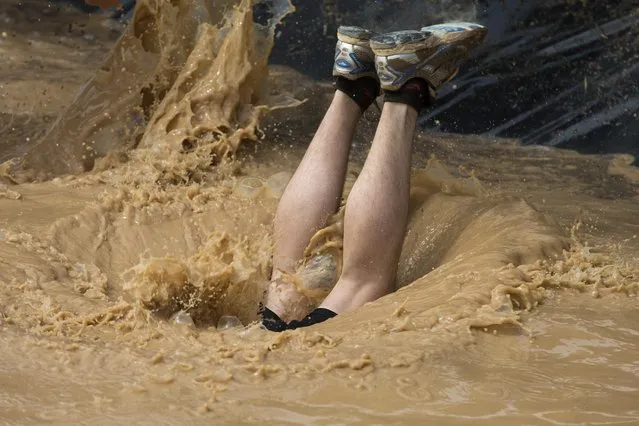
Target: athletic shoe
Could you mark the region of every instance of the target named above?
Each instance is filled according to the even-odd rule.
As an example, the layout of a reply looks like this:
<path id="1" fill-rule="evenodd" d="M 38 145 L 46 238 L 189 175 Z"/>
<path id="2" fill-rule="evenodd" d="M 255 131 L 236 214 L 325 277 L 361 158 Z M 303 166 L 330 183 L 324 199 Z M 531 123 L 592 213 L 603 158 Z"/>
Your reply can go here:
<path id="1" fill-rule="evenodd" d="M 485 27 L 471 23 L 453 22 L 423 28 L 419 31 L 399 31 L 372 37 L 369 43 L 375 55 L 375 63 L 382 90 L 396 91 L 412 78 L 423 78 L 429 85 L 433 94 L 443 85 L 455 77 L 459 70 L 460 63 L 468 56 L 469 52 L 483 41 L 486 33 Z"/>
<path id="2" fill-rule="evenodd" d="M 374 77 L 377 81 L 377 74 L 375 70 L 375 56 L 369 44 L 370 39 L 376 34 L 361 27 L 349 26 L 339 26 L 337 33 L 338 40 L 335 51 L 335 58 L 333 70 L 333 76 L 340 76 L 350 80 L 355 80 L 362 77 Z"/>

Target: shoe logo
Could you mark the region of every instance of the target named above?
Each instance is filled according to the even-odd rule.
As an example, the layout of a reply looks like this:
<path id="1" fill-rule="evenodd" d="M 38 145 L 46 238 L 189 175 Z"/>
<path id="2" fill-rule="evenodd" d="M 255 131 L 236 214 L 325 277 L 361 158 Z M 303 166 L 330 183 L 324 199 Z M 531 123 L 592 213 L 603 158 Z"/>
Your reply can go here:
<path id="1" fill-rule="evenodd" d="M 336 65 L 342 68 L 350 69 L 351 67 L 351 63 L 348 61 L 342 58 L 336 60 Z"/>
<path id="2" fill-rule="evenodd" d="M 394 80 L 395 76 L 391 75 L 392 74 L 381 73 L 377 75 L 379 76 L 380 81 L 385 82 L 391 82 L 391 84 Z"/>
<path id="3" fill-rule="evenodd" d="M 353 75 L 368 73 L 374 71 L 374 63 L 360 60 L 354 52 L 348 54 L 351 61 L 344 58 L 340 58 L 335 61 L 335 66 L 341 68 L 344 70 L 350 70 L 349 73 Z"/>

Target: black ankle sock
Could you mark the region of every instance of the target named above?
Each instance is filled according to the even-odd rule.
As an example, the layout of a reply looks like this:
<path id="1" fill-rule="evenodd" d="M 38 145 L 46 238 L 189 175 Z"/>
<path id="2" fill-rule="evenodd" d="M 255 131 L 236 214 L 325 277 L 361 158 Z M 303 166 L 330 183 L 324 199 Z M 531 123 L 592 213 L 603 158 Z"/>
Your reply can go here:
<path id="1" fill-rule="evenodd" d="M 288 329 L 294 329 L 311 326 L 317 324 L 321 323 L 336 316 L 337 314 L 330 310 L 323 308 L 317 308 L 300 321 L 292 320 L 288 325 Z"/>
<path id="2" fill-rule="evenodd" d="M 335 84 L 336 89 L 341 91 L 347 95 L 357 103 L 364 112 L 373 102 L 379 94 L 379 84 L 373 77 L 363 77 L 356 80 L 351 80 L 341 77 L 337 77 Z"/>
<path id="3" fill-rule="evenodd" d="M 287 324 L 276 314 L 268 308 L 264 308 L 261 314 L 262 318 L 262 324 L 267 330 L 275 332 L 281 332 L 287 329 Z"/>
<path id="4" fill-rule="evenodd" d="M 424 80 L 420 78 L 414 78 L 405 83 L 398 91 L 384 91 L 384 102 L 393 102 L 406 104 L 416 109 L 418 113 L 425 107 L 431 105 L 431 98 L 428 83 Z"/>

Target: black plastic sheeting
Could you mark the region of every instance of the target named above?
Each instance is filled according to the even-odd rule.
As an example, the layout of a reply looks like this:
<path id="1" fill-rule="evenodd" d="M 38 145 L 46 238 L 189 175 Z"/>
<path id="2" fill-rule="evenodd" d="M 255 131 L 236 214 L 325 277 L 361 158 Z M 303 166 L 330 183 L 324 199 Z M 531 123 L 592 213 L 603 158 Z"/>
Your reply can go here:
<path id="1" fill-rule="evenodd" d="M 469 19 L 485 24 L 489 31 L 486 42 L 464 66 L 460 75 L 440 92 L 437 106 L 423 115 L 420 122 L 423 127 L 437 131 L 519 138 L 524 144 L 542 144 L 575 149 L 587 153 L 625 152 L 639 157 L 639 1 L 534 1 L 502 0 L 471 2 L 397 0 L 365 1 L 294 1 L 298 11 L 286 19 L 280 29 L 271 62 L 289 65 L 318 79 L 330 79 L 337 25 L 362 25 L 377 31 L 412 29 L 444 20 Z"/>

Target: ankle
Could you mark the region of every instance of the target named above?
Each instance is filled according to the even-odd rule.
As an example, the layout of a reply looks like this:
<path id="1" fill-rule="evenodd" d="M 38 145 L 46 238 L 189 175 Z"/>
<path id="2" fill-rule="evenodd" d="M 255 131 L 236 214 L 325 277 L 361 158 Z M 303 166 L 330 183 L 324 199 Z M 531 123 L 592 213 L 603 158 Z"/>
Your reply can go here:
<path id="1" fill-rule="evenodd" d="M 399 90 L 394 91 L 384 90 L 384 102 L 402 103 L 414 108 L 419 113 L 424 108 L 432 104 L 432 100 L 428 83 L 424 80 L 420 78 L 413 78 L 404 84 Z"/>
<path id="2" fill-rule="evenodd" d="M 296 285 L 281 278 L 269 282 L 266 302 L 265 307 L 269 309 L 283 320 L 287 322 L 291 320 L 303 318 L 308 312 L 312 305 L 309 299 L 297 289 Z"/>
<path id="3" fill-rule="evenodd" d="M 380 91 L 379 84 L 373 77 L 362 77 L 355 80 L 349 80 L 341 76 L 336 78 L 334 85 L 335 85 L 336 90 L 343 92 L 353 101 L 358 105 L 363 112 L 374 102 Z"/>
<path id="4" fill-rule="evenodd" d="M 372 302 L 394 291 L 392 287 L 381 282 L 372 282 L 364 280 L 354 280 L 340 279 L 333 290 L 320 305 L 320 308 L 327 309 L 337 314 L 340 314 L 354 310 L 367 303 Z"/>

